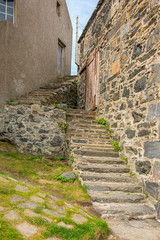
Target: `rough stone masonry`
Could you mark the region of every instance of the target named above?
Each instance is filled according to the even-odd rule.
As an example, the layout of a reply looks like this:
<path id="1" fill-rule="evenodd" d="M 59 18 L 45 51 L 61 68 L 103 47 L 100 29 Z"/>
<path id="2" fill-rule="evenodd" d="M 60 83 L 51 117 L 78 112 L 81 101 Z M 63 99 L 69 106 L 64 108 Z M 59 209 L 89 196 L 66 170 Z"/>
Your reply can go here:
<path id="1" fill-rule="evenodd" d="M 158 214 L 160 217 L 160 0 L 100 0 L 97 7 L 83 32 L 79 40 L 80 48 L 79 85 L 78 100 L 80 109 L 85 107 L 86 90 L 85 85 L 88 59 L 92 57 L 97 51 L 99 55 L 99 60 L 97 64 L 98 72 L 98 101 L 97 108 L 99 115 L 107 120 L 122 148 L 122 155 L 128 158 L 132 170 L 143 183 L 146 189 L 157 205 Z"/>
<path id="2" fill-rule="evenodd" d="M 58 123 L 66 123 L 66 113 L 64 110 L 58 109 L 52 106 L 41 106 L 34 104 L 30 106 L 24 105 L 5 105 L 4 109 L 1 110 L 0 115 L 0 140 L 9 141 L 15 145 L 20 151 L 25 153 L 28 152 L 37 155 L 37 154 L 42 155 L 46 155 L 55 157 L 58 156 L 65 156 L 67 143 L 66 139 L 66 135 L 63 129 L 58 126 Z"/>

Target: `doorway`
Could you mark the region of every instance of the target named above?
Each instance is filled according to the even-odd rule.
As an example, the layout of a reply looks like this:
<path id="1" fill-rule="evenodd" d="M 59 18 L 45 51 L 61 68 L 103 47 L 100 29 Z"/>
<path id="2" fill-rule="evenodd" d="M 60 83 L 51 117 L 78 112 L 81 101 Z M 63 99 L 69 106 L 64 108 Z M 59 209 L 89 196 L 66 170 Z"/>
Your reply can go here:
<path id="1" fill-rule="evenodd" d="M 86 86 L 85 103 L 85 109 L 88 110 L 93 110 L 97 108 L 98 100 L 98 82 L 99 64 L 99 53 L 100 52 L 96 51 L 95 52 L 88 60 L 86 68 Z"/>
<path id="2" fill-rule="evenodd" d="M 58 42 L 58 47 L 57 62 L 57 72 L 58 76 L 62 76 L 64 71 L 64 48 L 65 48 L 64 44 L 62 44 L 59 40 Z"/>

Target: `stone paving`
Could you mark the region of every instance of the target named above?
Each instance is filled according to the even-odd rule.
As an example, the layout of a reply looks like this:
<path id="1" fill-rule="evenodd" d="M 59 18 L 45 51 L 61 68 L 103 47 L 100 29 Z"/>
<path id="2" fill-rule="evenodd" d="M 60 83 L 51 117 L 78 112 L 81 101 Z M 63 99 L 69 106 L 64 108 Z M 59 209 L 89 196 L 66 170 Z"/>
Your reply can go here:
<path id="1" fill-rule="evenodd" d="M 12 227 L 16 229 L 22 235 L 24 239 L 32 239 L 40 235 L 44 232 L 44 227 L 34 225 L 34 219 L 42 219 L 47 225 L 54 224 L 58 226 L 70 230 L 75 228 L 75 224 L 82 224 L 86 223 L 89 219 L 94 221 L 94 216 L 80 208 L 72 204 L 65 202 L 58 200 L 61 200 L 44 192 L 40 192 L 37 188 L 27 186 L 23 183 L 16 182 L 13 178 L 5 177 L 0 176 L 0 180 L 2 184 L 12 185 L 14 190 L 10 197 L 9 202 L 5 201 L 0 202 L 0 213 L 3 214 L 3 218 L 11 223 Z M 110 230 L 110 235 L 108 240 L 160 240 L 160 223 L 154 219 L 138 220 L 131 221 L 125 220 L 114 220 L 109 219 L 105 221 L 108 223 Z M 66 223 L 64 220 L 67 214 L 70 210 L 70 219 L 73 224 Z M 47 238 L 41 237 L 35 239 L 54 240 L 61 240 L 55 236 L 51 236 L 53 237 Z M 58 201 L 62 204 L 59 207 Z"/>
<path id="2" fill-rule="evenodd" d="M 1 184 L 5 186 L 6 183 L 11 188 L 13 192 L 10 196 L 9 201 L 0 201 L 0 212 L 3 216 L 4 219 L 10 222 L 11 226 L 17 230 L 23 237 L 25 239 L 32 239 L 57 240 L 61 240 L 55 236 L 48 238 L 40 237 L 44 233 L 44 226 L 47 225 L 54 224 L 60 227 L 71 230 L 75 228 L 77 224 L 81 224 L 86 223 L 89 219 L 94 221 L 94 216 L 78 207 L 79 206 L 72 205 L 55 197 L 43 192 L 40 192 L 38 188 L 26 185 L 6 176 L 4 177 L 0 176 L 0 180 Z M 34 222 L 36 219 L 40 219 L 45 223 L 43 227 L 35 225 Z M 69 214 L 70 222 L 73 224 L 68 224 L 65 222 L 66 216 L 68 220 L 67 214 Z M 58 201 L 61 203 L 59 207 Z M 39 236 L 39 238 L 35 237 Z"/>
<path id="3" fill-rule="evenodd" d="M 152 219 L 146 219 L 148 220 L 144 220 L 138 221 L 140 220 L 134 221 L 125 221 L 111 220 L 107 220 L 110 230 L 112 234 L 109 236 L 108 240 L 160 240 L 160 222 L 157 221 Z"/>

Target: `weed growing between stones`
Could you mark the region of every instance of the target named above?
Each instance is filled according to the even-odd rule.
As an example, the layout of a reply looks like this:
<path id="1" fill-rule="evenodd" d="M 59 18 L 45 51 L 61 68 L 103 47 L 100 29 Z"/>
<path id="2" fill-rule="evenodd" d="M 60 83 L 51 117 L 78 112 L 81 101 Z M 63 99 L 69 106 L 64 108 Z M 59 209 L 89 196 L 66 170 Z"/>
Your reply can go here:
<path id="1" fill-rule="evenodd" d="M 12 103 L 16 102 L 14 101 L 16 100 L 7 100 L 6 102 L 7 104 Z"/>
<path id="2" fill-rule="evenodd" d="M 110 125 L 106 125 L 107 121 L 103 118 L 100 118 L 102 119 L 98 119 L 96 122 L 99 124 L 104 125 L 106 126 L 104 127 L 107 131 L 108 135 L 112 137 L 112 133 L 111 135 L 112 131 L 109 126 Z"/>
<path id="3" fill-rule="evenodd" d="M 115 140 L 112 144 L 112 145 L 114 148 L 115 152 L 117 152 L 121 151 L 121 149 L 118 142 L 116 141 Z"/>
<path id="4" fill-rule="evenodd" d="M 69 240 L 80 239 L 84 240 L 89 239 L 93 240 L 100 239 L 106 239 L 108 234 L 108 227 L 106 223 L 101 220 L 97 219 L 94 220 L 94 222 L 89 220 L 87 223 L 81 224 L 76 224 L 72 221 L 68 219 L 69 220 L 64 222 L 67 224 L 71 224 L 75 227 L 72 229 L 67 229 L 63 227 L 59 226 L 55 225 L 57 224 L 52 224 L 47 227 L 47 231 L 45 235 L 46 237 L 50 237 L 55 236 L 62 239 Z"/>
<path id="5" fill-rule="evenodd" d="M 28 186 L 23 183 L 19 181 L 17 182 L 10 179 L 8 175 L 4 175 L 0 174 L 0 187 L 3 192 L 0 196 L 0 208 L 3 214 L 0 214 L 0 240 L 22 240 L 26 239 L 26 233 L 28 233 L 28 228 L 31 235 L 28 237 L 37 240 L 47 239 L 51 237 L 56 238 L 67 240 L 82 239 L 82 240 L 91 239 L 95 240 L 102 239 L 106 239 L 108 234 L 108 227 L 106 223 L 91 214 L 83 209 L 75 205 L 72 205 L 69 203 L 45 192 L 41 192 L 41 191 L 38 187 L 34 187 Z M 9 218 L 5 217 L 9 215 Z M 11 200 L 16 199 L 13 201 Z"/>
<path id="6" fill-rule="evenodd" d="M 12 227 L 10 223 L 2 218 L 2 216 L 0 213 L 0 240 L 24 240 L 24 238 L 20 235 L 22 234 L 19 234 L 17 230 L 13 228 Z"/>
<path id="7" fill-rule="evenodd" d="M 109 126 L 110 125 L 106 125 L 104 128 L 109 132 L 111 133 L 112 131 Z"/>
<path id="8" fill-rule="evenodd" d="M 74 162 L 74 158 L 72 156 L 69 160 L 69 162 L 73 163 Z"/>
<path id="9" fill-rule="evenodd" d="M 125 161 L 126 165 L 128 164 L 128 159 L 126 157 L 122 157 L 122 160 Z"/>
<path id="10" fill-rule="evenodd" d="M 48 225 L 49 224 L 47 220 L 41 217 L 31 217 L 33 218 L 29 219 L 29 222 L 34 225 L 39 226 Z"/>
<path id="11" fill-rule="evenodd" d="M 37 160 L 35 159 L 39 159 L 42 160 L 42 156 L 38 155 L 36 156 L 30 155 L 32 156 L 27 157 L 26 160 L 33 161 L 33 162 Z"/>
<path id="12" fill-rule="evenodd" d="M 124 166 L 129 169 L 131 167 L 128 165 Z"/>
<path id="13" fill-rule="evenodd" d="M 63 129 L 65 133 L 66 133 L 69 126 L 69 124 L 64 122 L 60 122 L 59 124 L 58 122 L 58 126 L 62 129 Z"/>
<path id="14" fill-rule="evenodd" d="M 102 125 L 106 125 L 106 120 L 104 118 L 100 118 L 102 119 L 99 119 L 96 121 L 97 123 Z"/>
<path id="15" fill-rule="evenodd" d="M 136 174 L 131 172 L 130 175 L 132 177 L 136 176 Z"/>
<path id="16" fill-rule="evenodd" d="M 65 158 L 61 156 L 59 156 L 55 159 L 58 161 L 66 160 L 65 159 Z"/>
<path id="17" fill-rule="evenodd" d="M 73 183 L 75 180 L 73 178 L 67 179 L 59 175 L 58 175 L 54 178 L 57 180 L 61 182 L 61 183 L 66 182 Z"/>
<path id="18" fill-rule="evenodd" d="M 58 105 L 54 103 L 49 106 L 51 106 L 56 107 Z"/>

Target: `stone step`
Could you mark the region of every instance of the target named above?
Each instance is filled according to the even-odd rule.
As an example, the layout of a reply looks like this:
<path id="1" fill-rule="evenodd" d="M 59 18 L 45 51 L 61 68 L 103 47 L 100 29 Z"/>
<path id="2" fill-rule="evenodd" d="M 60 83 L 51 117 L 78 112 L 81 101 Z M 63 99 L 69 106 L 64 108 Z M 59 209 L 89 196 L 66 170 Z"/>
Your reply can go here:
<path id="1" fill-rule="evenodd" d="M 99 173 L 101 174 L 102 173 L 129 173 L 130 171 L 131 170 L 122 165 L 118 165 L 114 164 L 105 166 L 102 164 L 84 164 L 80 163 L 76 166 L 82 171 L 85 171 Z"/>
<path id="2" fill-rule="evenodd" d="M 104 127 L 100 125 L 93 123 L 91 123 L 93 122 L 88 120 L 87 122 L 83 120 L 82 121 L 78 121 L 71 123 L 73 122 L 69 122 L 67 119 L 67 121 L 71 126 L 73 129 L 80 129 L 78 128 L 84 129 L 84 131 L 87 129 L 92 130 L 94 130 L 97 129 L 95 130 L 102 129 L 106 131 L 107 134 L 107 130 L 104 129 Z"/>
<path id="3" fill-rule="evenodd" d="M 89 148 L 89 150 L 98 151 L 102 151 L 107 152 L 105 151 L 110 152 L 115 152 L 115 150 L 111 147 L 113 146 L 107 145 L 96 145 L 92 143 L 88 144 L 85 144 L 81 143 L 83 144 L 77 143 L 71 143 L 70 146 L 71 149 L 75 151 L 78 150 L 88 151 Z"/>
<path id="4" fill-rule="evenodd" d="M 67 113 L 67 121 L 73 122 L 77 120 L 80 120 L 78 121 L 86 119 L 84 120 L 94 120 L 96 123 L 96 116 L 94 115 L 82 114 L 84 113 L 80 114 L 74 114 L 74 116 L 71 112 L 71 114 Z"/>
<path id="5" fill-rule="evenodd" d="M 106 147 L 108 146 L 101 146 L 103 147 L 99 146 L 92 146 L 92 144 L 89 145 L 81 144 L 81 146 L 77 144 L 72 143 L 70 146 L 73 151 L 74 148 L 74 151 L 79 150 L 84 151 L 88 151 L 92 149 L 94 151 L 106 152 L 104 153 L 108 152 L 113 153 L 111 152 L 115 153 L 114 147 L 113 149 L 112 146 Z"/>
<path id="6" fill-rule="evenodd" d="M 104 157 L 112 157 L 116 158 L 114 157 L 119 157 L 119 153 L 115 152 L 100 151 L 89 151 L 79 150 L 75 150 L 74 153 L 74 155 L 89 156 Z"/>
<path id="7" fill-rule="evenodd" d="M 74 79 L 66 79 L 64 82 L 64 78 L 60 78 L 56 81 L 58 82 L 51 82 L 40 87 L 40 89 L 45 90 L 45 89 L 50 90 L 59 88 L 63 86 L 72 85 L 74 83 Z"/>
<path id="8" fill-rule="evenodd" d="M 42 86 L 39 88 L 43 91 L 44 90 L 49 90 L 47 91 L 52 90 L 53 90 L 60 87 L 61 85 L 61 83 L 49 83 L 49 84 Z"/>
<path id="9" fill-rule="evenodd" d="M 156 216 L 155 212 L 155 208 L 146 204 L 142 203 L 137 204 L 133 203 L 104 203 L 94 202 L 93 205 L 94 209 L 102 214 L 102 218 L 105 219 L 111 219 L 109 218 L 116 219 L 139 219 L 149 219 L 153 218 L 153 220 Z"/>
<path id="10" fill-rule="evenodd" d="M 89 148 L 90 150 L 93 149 L 93 151 L 97 151 L 106 152 L 106 151 L 112 153 L 113 152 L 114 154 L 115 150 L 109 147 L 103 147 L 105 148 L 101 147 L 97 146 L 98 147 L 92 147 L 92 145 L 88 146 L 85 147 L 85 145 L 73 144 L 71 144 L 70 147 L 73 152 L 79 150 L 87 151 Z"/>
<path id="11" fill-rule="evenodd" d="M 112 144 L 113 140 L 108 136 L 103 136 L 103 135 L 101 136 L 97 135 L 93 137 L 91 136 L 93 135 L 88 135 L 86 134 L 85 136 L 83 135 L 84 136 L 77 134 L 75 136 L 71 136 L 70 135 L 71 139 L 82 140 L 80 139 L 87 140 L 87 144 L 93 144 L 91 143 L 98 144 L 103 144 L 101 145 L 105 144 L 103 145 L 108 144 Z"/>
<path id="12" fill-rule="evenodd" d="M 71 136 L 75 136 L 79 137 L 77 136 L 81 137 L 82 140 L 83 137 L 92 138 L 102 138 L 107 137 L 105 138 L 111 139 L 111 135 L 105 131 L 101 130 L 103 131 L 96 131 L 96 129 L 93 130 L 93 127 L 92 129 L 88 128 L 86 132 L 85 129 L 82 133 L 81 129 L 69 128 L 68 127 L 68 132 Z M 113 140 L 112 141 L 113 143 Z"/>
<path id="13" fill-rule="evenodd" d="M 140 203 L 144 202 L 144 194 L 137 193 L 133 193 L 117 192 L 110 192 L 106 193 L 94 191 L 88 191 L 89 196 L 90 196 L 92 201 L 95 202 L 112 203 Z"/>
<path id="14" fill-rule="evenodd" d="M 30 92 L 29 96 L 33 96 L 38 97 L 39 96 L 48 97 L 52 96 L 51 97 L 55 95 L 57 95 L 57 93 L 49 91 L 36 91 L 31 93 Z"/>
<path id="15" fill-rule="evenodd" d="M 98 116 L 97 113 L 97 112 L 92 111 L 88 111 L 80 109 L 74 109 L 68 108 L 67 111 L 68 114 L 85 114 L 83 115 L 87 114 L 85 115 L 91 115 Z"/>
<path id="16" fill-rule="evenodd" d="M 90 163 L 94 164 L 93 163 L 109 165 L 112 164 L 117 164 L 126 165 L 125 161 L 124 161 L 120 158 L 104 157 L 103 158 L 97 157 L 87 157 L 83 156 L 83 157 L 80 156 L 76 158 L 76 161 L 79 163 Z"/>
<path id="17" fill-rule="evenodd" d="M 67 76 L 59 77 L 58 76 L 58 81 L 65 81 L 63 80 L 68 81 L 75 81 L 77 79 L 77 75 L 65 75 Z"/>
<path id="18" fill-rule="evenodd" d="M 101 130 L 102 128 L 102 126 L 100 126 L 96 125 L 96 121 L 94 120 L 79 119 L 75 119 L 74 121 L 70 121 L 68 118 L 67 121 L 70 125 L 72 125 L 73 128 L 79 128 L 81 125 L 81 129 L 85 128 L 85 126 L 88 126 L 90 129 L 91 131 L 95 126 L 98 130 L 98 126 Z"/>
<path id="19" fill-rule="evenodd" d="M 105 148 L 114 149 L 112 145 L 106 141 L 105 141 L 103 145 L 101 144 L 103 143 L 99 143 L 95 144 L 95 142 L 88 141 L 87 139 L 83 140 L 75 139 L 72 138 L 71 141 L 71 146 L 78 146 L 86 148 Z"/>
<path id="20" fill-rule="evenodd" d="M 114 183 L 100 182 L 96 183 L 96 182 L 89 181 L 85 181 L 84 184 L 86 186 L 87 190 L 95 191 L 100 192 L 105 192 L 118 191 L 130 193 L 142 193 L 142 187 L 140 186 L 136 186 L 135 184 L 131 183 Z"/>
<path id="21" fill-rule="evenodd" d="M 69 82 L 65 83 L 62 83 L 58 85 L 49 85 L 43 86 L 39 89 L 43 91 L 44 90 L 45 90 L 48 91 L 46 90 L 51 91 L 59 91 L 64 88 L 70 86 L 68 85 L 72 86 L 72 83 L 67 83 Z"/>
<path id="22" fill-rule="evenodd" d="M 105 129 L 100 129 L 102 128 L 97 129 L 96 127 L 96 129 L 92 128 L 85 129 L 78 126 L 74 127 L 71 125 L 70 125 L 68 129 L 68 132 L 73 135 L 74 134 L 78 134 L 76 133 L 80 134 L 84 134 L 85 137 L 85 134 L 89 134 L 100 135 L 107 135 L 107 136 L 109 135 Z"/>
<path id="23" fill-rule="evenodd" d="M 34 91 L 28 94 L 28 98 L 29 97 L 37 96 L 35 97 L 39 96 L 44 97 L 48 97 L 56 94 L 54 90 L 54 92 L 52 91 L 37 90 Z"/>
<path id="24" fill-rule="evenodd" d="M 24 104 L 25 106 L 25 104 L 29 105 L 36 104 L 41 104 L 41 100 L 39 99 L 40 100 L 33 98 L 35 99 L 19 99 L 15 101 L 19 103 L 17 104 Z"/>
<path id="25" fill-rule="evenodd" d="M 122 182 L 120 183 L 127 182 L 134 182 L 135 178 L 130 176 L 128 173 L 101 173 L 101 174 L 93 172 L 81 172 L 80 175 L 84 182 L 85 181 L 90 181 L 99 182 L 103 181 L 108 182 Z"/>
<path id="26" fill-rule="evenodd" d="M 112 141 L 109 142 L 113 142 L 113 141 L 111 138 L 108 134 L 104 133 L 101 133 L 99 134 L 91 132 L 89 134 L 89 131 L 85 133 L 86 132 L 72 132 L 68 131 L 69 135 L 70 133 L 71 138 L 78 139 L 85 139 L 96 140 L 97 142 L 97 138 L 98 139 L 102 141 L 104 141 L 104 139 L 109 140 L 109 139 L 112 140 Z"/>

